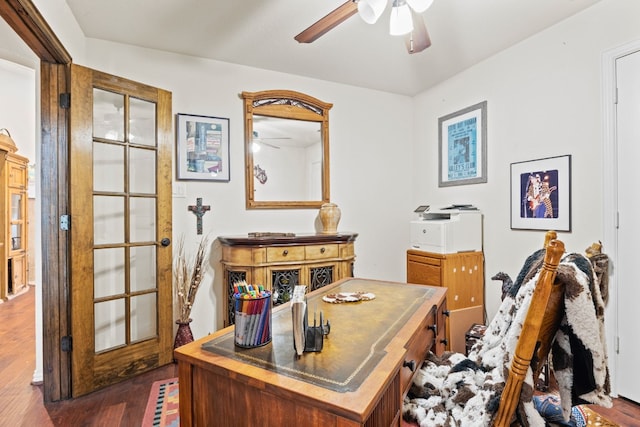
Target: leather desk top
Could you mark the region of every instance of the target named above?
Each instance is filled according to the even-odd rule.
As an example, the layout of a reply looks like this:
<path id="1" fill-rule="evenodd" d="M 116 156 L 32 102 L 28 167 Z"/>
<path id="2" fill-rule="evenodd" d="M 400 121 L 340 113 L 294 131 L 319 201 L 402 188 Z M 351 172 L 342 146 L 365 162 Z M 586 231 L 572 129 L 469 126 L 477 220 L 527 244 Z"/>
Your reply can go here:
<path id="1" fill-rule="evenodd" d="M 338 392 L 355 391 L 385 355 L 385 348 L 420 306 L 437 292 L 434 288 L 397 283 L 359 279 L 349 279 L 320 289 L 308 295 L 307 302 L 309 324 L 313 325 L 314 312 L 322 312 L 331 325 L 330 334 L 325 338 L 323 350 L 319 352 L 306 352 L 298 358 L 294 350 L 290 304 L 285 304 L 274 309 L 272 316 L 272 342 L 264 346 L 246 349 L 234 346 L 234 326 L 225 333 L 201 345 L 204 350 Z M 322 296 L 331 293 L 359 291 L 375 293 L 375 299 L 353 303 L 331 304 L 323 301 Z"/>

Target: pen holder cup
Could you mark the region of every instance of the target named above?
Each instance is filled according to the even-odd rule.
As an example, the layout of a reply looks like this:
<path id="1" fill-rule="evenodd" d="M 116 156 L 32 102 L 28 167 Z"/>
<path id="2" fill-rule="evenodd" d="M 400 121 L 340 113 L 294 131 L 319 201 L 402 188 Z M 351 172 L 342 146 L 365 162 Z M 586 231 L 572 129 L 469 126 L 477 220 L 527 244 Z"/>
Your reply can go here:
<path id="1" fill-rule="evenodd" d="M 239 347 L 250 348 L 262 346 L 268 344 L 272 339 L 272 310 L 271 295 L 268 291 L 264 293 L 267 295 L 251 298 L 241 295 L 234 295 L 235 319 L 235 345 Z"/>

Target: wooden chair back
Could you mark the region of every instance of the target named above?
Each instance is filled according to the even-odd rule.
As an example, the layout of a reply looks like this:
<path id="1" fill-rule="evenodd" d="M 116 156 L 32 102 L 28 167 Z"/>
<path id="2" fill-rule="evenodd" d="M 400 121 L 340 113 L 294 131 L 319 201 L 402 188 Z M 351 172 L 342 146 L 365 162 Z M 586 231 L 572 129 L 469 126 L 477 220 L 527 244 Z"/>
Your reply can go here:
<path id="1" fill-rule="evenodd" d="M 548 232 L 545 241 L 546 250 L 541 271 L 537 282 L 519 339 L 516 346 L 512 362 L 493 425 L 497 427 L 505 427 L 510 425 L 517 406 L 519 402 L 522 386 L 528 369 L 531 365 L 534 375 L 534 379 L 538 377 L 547 356 L 563 315 L 563 284 L 555 281 L 557 268 L 565 249 L 563 242 L 556 240 L 555 232 Z"/>

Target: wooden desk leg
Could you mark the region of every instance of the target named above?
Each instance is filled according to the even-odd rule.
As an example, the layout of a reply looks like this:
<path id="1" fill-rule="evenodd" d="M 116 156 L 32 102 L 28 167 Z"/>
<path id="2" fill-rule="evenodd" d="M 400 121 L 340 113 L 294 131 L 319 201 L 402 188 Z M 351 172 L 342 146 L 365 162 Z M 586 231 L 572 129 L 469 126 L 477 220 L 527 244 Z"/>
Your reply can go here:
<path id="1" fill-rule="evenodd" d="M 193 396 L 192 392 L 193 388 L 192 380 L 193 370 L 193 365 L 179 360 L 178 365 L 179 389 L 179 405 L 180 427 L 189 427 L 193 426 Z"/>

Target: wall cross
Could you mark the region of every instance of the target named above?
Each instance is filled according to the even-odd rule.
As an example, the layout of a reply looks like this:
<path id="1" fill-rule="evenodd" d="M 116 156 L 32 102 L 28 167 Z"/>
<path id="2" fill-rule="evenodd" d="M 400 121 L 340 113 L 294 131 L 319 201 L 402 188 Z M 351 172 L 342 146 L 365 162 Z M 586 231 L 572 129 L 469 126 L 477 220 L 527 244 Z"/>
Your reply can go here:
<path id="1" fill-rule="evenodd" d="M 211 209 L 209 205 L 202 205 L 202 198 L 196 198 L 196 205 L 189 205 L 188 210 L 192 212 L 196 215 L 197 219 L 197 234 L 200 235 L 202 234 L 202 218 L 205 213 Z"/>

